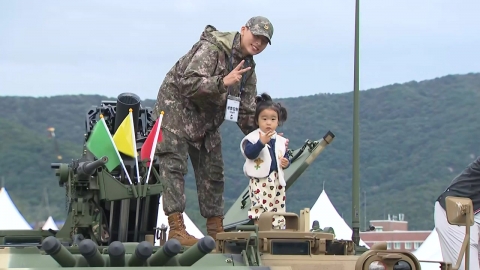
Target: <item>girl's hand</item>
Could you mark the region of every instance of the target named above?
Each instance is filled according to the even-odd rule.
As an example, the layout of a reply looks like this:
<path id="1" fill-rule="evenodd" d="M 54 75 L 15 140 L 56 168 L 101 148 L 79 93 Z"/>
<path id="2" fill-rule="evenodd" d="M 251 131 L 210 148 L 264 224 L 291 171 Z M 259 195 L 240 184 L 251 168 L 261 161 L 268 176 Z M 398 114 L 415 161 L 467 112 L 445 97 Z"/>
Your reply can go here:
<path id="1" fill-rule="evenodd" d="M 280 161 L 282 168 L 286 168 L 289 164 L 289 160 L 287 158 L 283 157 L 282 158 L 281 156 Z"/>
<path id="2" fill-rule="evenodd" d="M 263 134 L 260 132 L 259 131 L 260 140 L 264 145 L 268 143 L 269 142 L 271 138 L 275 133 L 274 131 L 270 131 L 267 133 Z"/>

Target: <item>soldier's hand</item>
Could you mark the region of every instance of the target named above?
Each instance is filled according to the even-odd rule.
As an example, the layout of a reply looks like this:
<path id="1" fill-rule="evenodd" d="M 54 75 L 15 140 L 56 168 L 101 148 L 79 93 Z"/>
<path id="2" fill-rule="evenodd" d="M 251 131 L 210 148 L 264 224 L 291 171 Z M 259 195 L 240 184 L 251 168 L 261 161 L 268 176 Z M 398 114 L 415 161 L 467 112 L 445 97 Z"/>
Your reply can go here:
<path id="1" fill-rule="evenodd" d="M 236 84 L 241 81 L 241 80 L 243 73 L 244 73 L 251 69 L 251 67 L 249 67 L 242 69 L 243 63 L 244 65 L 244 60 L 242 60 L 228 75 L 223 78 L 223 82 L 226 87 Z"/>
<path id="2" fill-rule="evenodd" d="M 260 131 L 259 133 L 260 137 L 260 141 L 264 144 L 267 144 L 270 140 L 273 135 L 274 135 L 274 131 L 270 131 L 268 132 L 264 134 L 263 135 Z"/>

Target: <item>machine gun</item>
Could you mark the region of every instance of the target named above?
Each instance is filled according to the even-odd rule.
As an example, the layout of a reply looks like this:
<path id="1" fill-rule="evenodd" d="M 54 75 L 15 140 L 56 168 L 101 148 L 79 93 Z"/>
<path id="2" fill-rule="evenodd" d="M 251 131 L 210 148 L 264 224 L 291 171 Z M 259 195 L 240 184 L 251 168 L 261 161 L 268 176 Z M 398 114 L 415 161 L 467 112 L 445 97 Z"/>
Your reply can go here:
<path id="1" fill-rule="evenodd" d="M 111 134 L 115 133 L 119 126 L 132 109 L 137 152 L 141 147 L 152 130 L 154 123 L 151 109 L 142 107 L 138 96 L 131 93 L 123 93 L 118 96 L 117 101 L 102 101 L 100 106 L 92 107 L 87 113 L 85 123 L 86 132 L 85 141 L 81 158 L 74 160 L 69 164 L 60 163 L 54 163 L 50 166 L 56 170 L 56 174 L 59 178 L 59 186 L 65 187 L 68 207 L 68 215 L 64 226 L 54 235 L 64 243 L 78 245 L 82 239 L 90 239 L 98 245 L 110 244 L 115 241 L 128 242 L 140 242 L 155 235 L 156 215 L 151 215 L 147 213 L 158 213 L 158 203 L 162 188 L 158 172 L 158 164 L 152 161 L 152 172 L 147 182 L 145 180 L 148 169 L 145 165 L 148 160 L 140 161 L 136 164 L 135 159 L 120 153 L 126 169 L 133 184 L 129 183 L 128 178 L 121 166 L 117 166 L 113 171 L 109 172 L 103 167 L 108 161 L 107 156 L 96 159 L 92 153 L 87 149 L 86 144 L 93 128 L 102 115 Z M 141 179 L 137 179 L 136 174 L 137 165 L 139 170 Z"/>

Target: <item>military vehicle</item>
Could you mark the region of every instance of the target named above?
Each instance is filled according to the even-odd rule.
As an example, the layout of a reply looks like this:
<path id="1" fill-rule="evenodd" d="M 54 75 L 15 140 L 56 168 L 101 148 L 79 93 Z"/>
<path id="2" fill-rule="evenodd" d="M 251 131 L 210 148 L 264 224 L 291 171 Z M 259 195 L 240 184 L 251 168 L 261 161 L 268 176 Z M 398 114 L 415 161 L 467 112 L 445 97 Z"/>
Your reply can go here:
<path id="1" fill-rule="evenodd" d="M 85 142 L 83 152 L 80 158 L 69 163 L 52 163 L 59 180 L 59 186 L 65 188 L 68 207 L 67 219 L 61 230 L 18 230 L 0 231 L 0 269 L 39 269 L 71 268 L 78 269 L 95 268 L 148 267 L 154 269 L 166 269 L 190 268 L 194 270 L 213 270 L 234 267 L 238 269 L 280 270 L 305 269 L 386 270 L 421 269 L 420 261 L 410 252 L 387 250 L 387 243 L 376 243 L 370 249 L 359 246 L 359 183 L 358 94 L 358 38 L 359 0 L 356 6 L 354 102 L 354 115 L 352 199 L 352 240 L 336 240 L 334 228 L 320 228 L 317 221 L 310 229 L 309 209 L 305 208 L 298 213 L 285 213 L 286 227 L 281 229 L 273 229 L 271 222 L 274 213 L 263 213 L 255 226 L 247 217 L 248 201 L 246 189 L 225 215 L 224 224 L 225 232 L 217 234 L 216 240 L 207 235 L 193 246 L 184 247 L 175 239 L 166 239 L 166 227 L 156 228 L 159 200 L 163 187 L 156 159 L 139 160 L 118 154 L 123 164 L 113 169 L 108 164 L 111 160 L 106 156 L 95 157 L 87 148 L 87 142 L 96 124 L 101 122 L 105 124 L 110 139 L 127 115 L 132 115 L 137 153 L 144 144 L 148 135 L 153 132 L 154 122 L 151 109 L 141 106 L 140 98 L 132 93 L 121 93 L 115 101 L 105 101 L 87 111 Z M 455 267 L 446 262 L 436 262 L 442 270 L 458 269 L 464 254 L 468 270 L 470 225 L 474 223 L 472 202 L 466 198 L 447 197 L 447 217 L 450 224 L 466 226 L 465 240 Z M 329 131 L 318 141 L 307 140 L 302 147 L 288 151 L 292 161 L 285 173 L 288 189 L 327 146 L 333 142 L 335 135 Z M 158 240 L 159 246 L 153 245 Z"/>
<path id="2" fill-rule="evenodd" d="M 52 163 L 59 180 L 59 185 L 66 188 L 68 215 L 65 223 L 59 231 L 23 230 L 0 231 L 0 268 L 17 268 L 40 269 L 100 267 L 145 267 L 171 269 L 178 267 L 191 267 L 196 270 L 207 269 L 223 269 L 227 267 L 240 267 L 250 269 L 420 269 L 419 262 L 412 253 L 387 250 L 386 243 L 373 245 L 370 249 L 360 248 L 353 240 L 335 240 L 333 228 L 320 229 L 314 220 L 314 228 L 310 229 L 309 208 L 304 209 L 298 213 L 285 213 L 286 225 L 284 229 L 273 229 L 271 222 L 274 213 L 263 213 L 256 226 L 247 218 L 248 200 L 244 191 L 225 216 L 225 232 L 218 234 L 216 240 L 207 235 L 194 246 L 184 247 L 175 239 L 166 240 L 164 228 L 156 228 L 157 220 L 157 212 L 163 185 L 155 158 L 152 163 L 152 173 L 146 181 L 149 159 L 136 162 L 134 158 L 122 155 L 124 166 L 118 166 L 111 171 L 106 169 L 107 157 L 95 157 L 87 148 L 85 143 L 81 157 L 69 163 Z M 119 94 L 117 101 L 102 101 L 99 107 L 94 107 L 87 112 L 85 142 L 87 142 L 96 123 L 104 120 L 112 135 L 129 112 L 133 111 L 137 150 L 141 148 L 148 134 L 153 131 L 154 122 L 151 108 L 142 108 L 139 96 L 131 93 Z M 307 140 L 301 148 L 289 151 L 292 162 L 285 175 L 288 189 L 327 146 L 333 142 L 335 135 L 329 131 L 319 141 Z M 472 204 L 468 199 L 447 198 L 447 210 L 450 224 L 473 224 Z M 440 263 L 444 269 L 453 269 L 450 264 Z M 137 176 L 135 164 L 139 164 L 140 180 Z M 159 246 L 154 245 L 155 240 L 159 242 Z M 122 167 L 129 173 L 128 178 Z"/>

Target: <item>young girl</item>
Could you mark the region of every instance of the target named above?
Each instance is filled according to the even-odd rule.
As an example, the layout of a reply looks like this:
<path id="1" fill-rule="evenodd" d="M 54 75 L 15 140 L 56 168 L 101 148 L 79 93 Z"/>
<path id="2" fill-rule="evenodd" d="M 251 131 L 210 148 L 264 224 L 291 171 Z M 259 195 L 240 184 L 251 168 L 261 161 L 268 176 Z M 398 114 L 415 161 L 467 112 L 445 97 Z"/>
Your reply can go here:
<path id="1" fill-rule="evenodd" d="M 246 176 L 250 178 L 249 187 L 249 191 L 251 203 L 251 207 L 248 213 L 249 218 L 254 220 L 255 225 L 261 213 L 266 212 L 276 212 L 280 213 L 285 212 L 285 182 L 283 169 L 287 168 L 290 163 L 286 150 L 286 139 L 276 133 L 276 128 L 281 125 L 287 118 L 287 110 L 278 103 L 274 103 L 268 94 L 264 93 L 256 98 L 257 106 L 255 116 L 255 123 L 258 128 L 244 137 L 240 144 L 240 148 L 243 155 L 246 159 L 243 169 Z M 285 218 L 281 215 L 275 215 L 272 221 L 272 227 L 278 229 L 283 228 L 285 224 Z"/>

